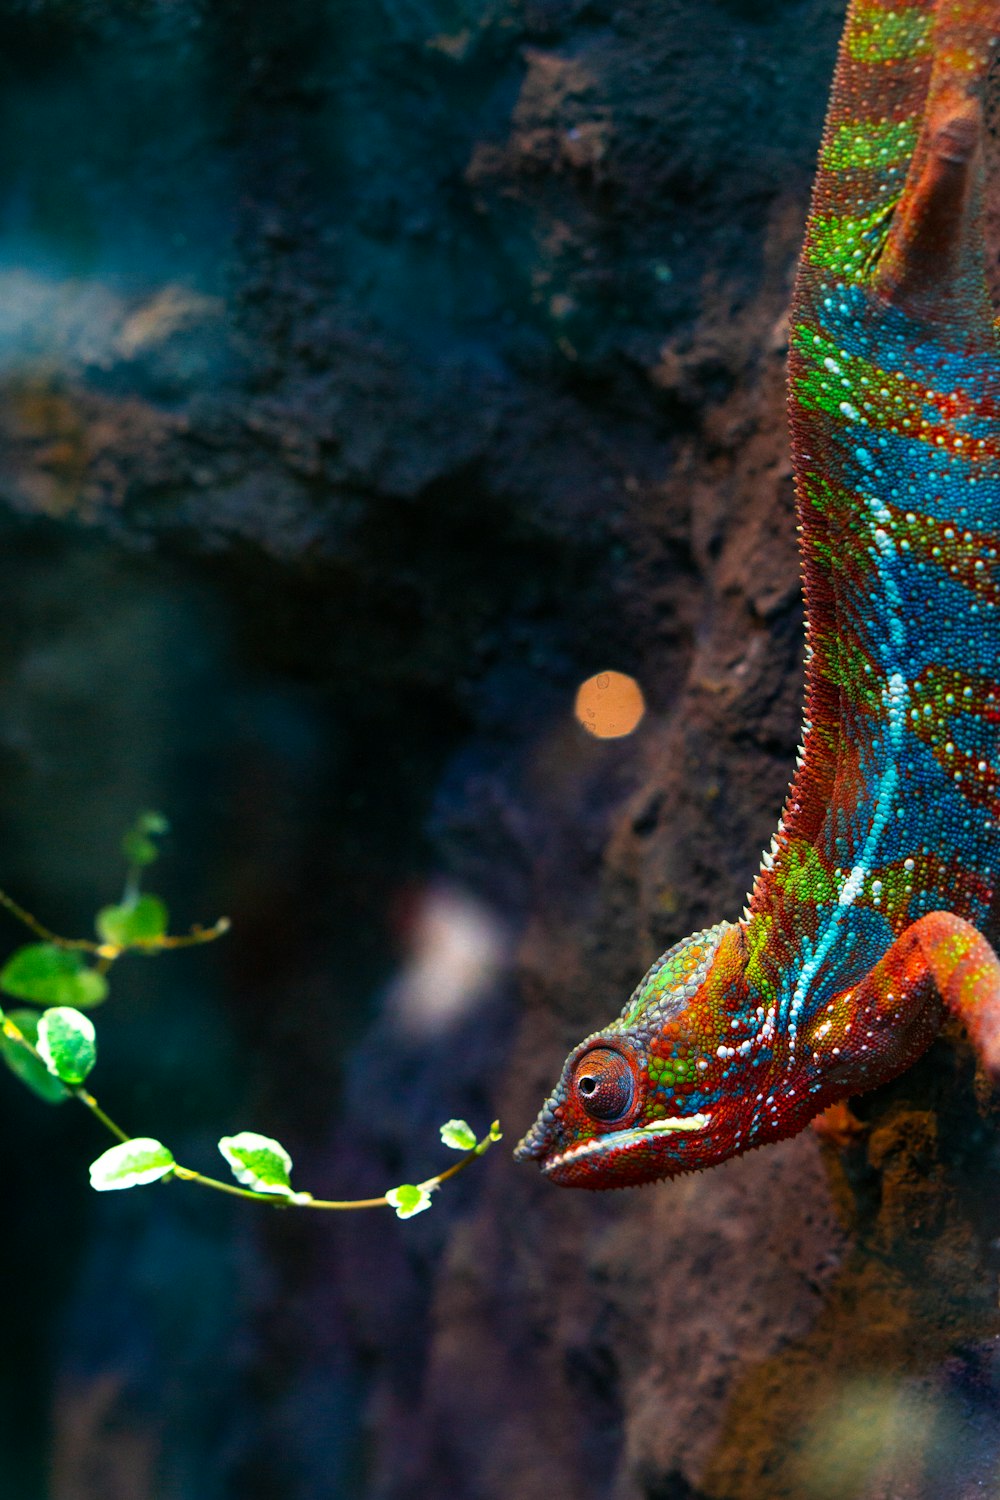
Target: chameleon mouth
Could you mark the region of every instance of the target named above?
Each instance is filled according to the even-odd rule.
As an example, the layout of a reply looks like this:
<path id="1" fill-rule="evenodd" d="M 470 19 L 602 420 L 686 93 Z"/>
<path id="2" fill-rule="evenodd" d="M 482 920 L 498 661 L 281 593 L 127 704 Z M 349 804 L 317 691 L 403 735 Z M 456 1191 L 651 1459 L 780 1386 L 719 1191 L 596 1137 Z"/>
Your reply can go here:
<path id="1" fill-rule="evenodd" d="M 574 1145 L 541 1163 L 543 1173 L 548 1175 L 585 1158 L 597 1157 L 612 1151 L 619 1153 L 639 1144 L 647 1143 L 659 1136 L 679 1132 L 703 1131 L 710 1124 L 711 1116 L 707 1114 L 695 1114 L 690 1116 L 660 1119 L 642 1127 L 634 1127 L 608 1133 Z"/>

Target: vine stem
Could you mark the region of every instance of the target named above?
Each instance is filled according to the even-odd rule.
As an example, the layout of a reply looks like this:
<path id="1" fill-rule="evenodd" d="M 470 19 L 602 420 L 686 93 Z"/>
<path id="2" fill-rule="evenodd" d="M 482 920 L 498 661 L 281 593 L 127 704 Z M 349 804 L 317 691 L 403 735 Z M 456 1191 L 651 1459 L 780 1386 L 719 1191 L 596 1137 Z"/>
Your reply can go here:
<path id="1" fill-rule="evenodd" d="M 289 1195 L 260 1192 L 228 1183 L 175 1163 L 167 1176 L 190 1182 L 211 1190 L 253 1201 L 275 1208 L 297 1207 L 325 1211 L 352 1211 L 393 1206 L 386 1195 L 359 1200 L 331 1200 L 315 1198 L 309 1193 L 293 1193 Z M 495 1125 L 489 1133 L 449 1168 L 415 1185 L 418 1191 L 430 1193 L 463 1170 L 500 1138 Z M 119 1143 L 125 1144 L 134 1139 L 106 1113 L 97 1100 L 84 1086 L 66 1084 L 66 1088 L 72 1097 L 82 1104 Z M 7 1036 L 21 1045 L 42 1067 L 47 1066 L 37 1049 L 9 1017 L 3 1017 L 3 1030 Z"/>
<path id="2" fill-rule="evenodd" d="M 96 1099 L 81 1085 L 69 1089 L 74 1097 L 81 1102 L 120 1143 L 126 1143 L 130 1138 L 127 1133 L 113 1121 L 99 1105 Z M 31 1047 L 27 1039 L 23 1037 L 24 1045 Z M 31 1049 L 37 1053 L 36 1049 Z"/>
<path id="3" fill-rule="evenodd" d="M 328 1200 L 315 1198 L 309 1194 L 295 1194 L 290 1198 L 276 1194 L 265 1194 L 233 1185 L 177 1165 L 172 1174 L 182 1180 L 195 1182 L 202 1186 L 231 1195 L 266 1203 L 278 1208 L 297 1207 L 328 1211 L 349 1211 L 391 1206 L 386 1196 L 355 1200 Z M 448 1169 L 416 1185 L 417 1189 L 429 1193 L 469 1165 L 493 1143 L 491 1137 L 487 1136 Z"/>
<path id="4" fill-rule="evenodd" d="M 87 939 L 67 939 L 59 936 L 47 928 L 30 913 L 0 888 L 0 905 L 38 937 L 44 941 L 60 948 L 86 951 L 98 953 L 102 945 Z"/>
<path id="5" fill-rule="evenodd" d="M 147 954 L 195 946 L 213 941 L 230 931 L 230 919 L 224 916 L 207 928 L 195 923 L 187 933 L 173 936 L 166 934 L 146 940 L 138 940 L 122 945 L 81 938 L 66 938 L 45 927 L 36 917 L 0 888 L 0 905 L 41 940 L 61 949 L 91 953 L 99 959 L 97 966 L 101 973 L 106 973 L 112 962 L 127 951 L 137 951 Z"/>

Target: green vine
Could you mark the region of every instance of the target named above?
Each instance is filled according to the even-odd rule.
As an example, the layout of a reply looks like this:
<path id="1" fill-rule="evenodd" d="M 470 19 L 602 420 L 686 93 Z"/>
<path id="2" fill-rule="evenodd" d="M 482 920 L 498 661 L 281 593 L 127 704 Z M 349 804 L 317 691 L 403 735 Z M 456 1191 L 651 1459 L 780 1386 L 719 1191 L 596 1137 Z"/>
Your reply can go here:
<path id="1" fill-rule="evenodd" d="M 408 1218 L 430 1207 L 433 1193 L 502 1138 L 496 1120 L 481 1140 L 464 1120 L 451 1120 L 439 1127 L 442 1144 L 463 1154 L 452 1166 L 416 1184 L 401 1184 L 374 1198 L 351 1200 L 325 1199 L 292 1188 L 290 1155 L 277 1140 L 247 1130 L 221 1139 L 217 1145 L 236 1182 L 211 1177 L 178 1163 L 167 1146 L 155 1138 L 130 1136 L 103 1109 L 85 1085 L 97 1059 L 96 1028 L 88 1013 L 109 998 L 109 972 L 122 956 L 134 951 L 148 956 L 214 941 L 230 929 L 226 917 L 209 927 L 193 926 L 187 934 L 170 935 L 167 906 L 159 897 L 142 891 L 143 872 L 160 856 L 156 840 L 168 831 L 167 821 L 157 812 L 143 813 L 122 840 L 127 874 L 121 902 L 101 908 L 94 919 L 98 940 L 65 938 L 51 931 L 2 890 L 0 904 L 40 941 L 17 948 L 0 970 L 0 992 L 37 1008 L 0 1011 L 0 1057 L 25 1085 L 49 1104 L 74 1098 L 117 1140 L 90 1165 L 90 1182 L 96 1191 L 111 1191 L 174 1179 L 274 1207 L 340 1211 L 392 1207 L 399 1218 Z"/>

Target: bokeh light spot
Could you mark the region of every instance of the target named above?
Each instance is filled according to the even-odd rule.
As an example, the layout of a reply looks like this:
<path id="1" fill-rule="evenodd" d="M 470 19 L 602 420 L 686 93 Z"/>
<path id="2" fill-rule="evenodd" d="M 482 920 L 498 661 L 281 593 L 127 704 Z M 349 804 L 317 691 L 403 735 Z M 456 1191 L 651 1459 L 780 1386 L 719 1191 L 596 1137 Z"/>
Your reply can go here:
<path id="1" fill-rule="evenodd" d="M 588 678 L 578 688 L 575 704 L 575 717 L 592 736 L 603 739 L 623 737 L 633 732 L 644 716 L 646 707 L 642 691 L 635 679 L 626 674 L 615 671 L 604 671 Z"/>
<path id="2" fill-rule="evenodd" d="M 388 1006 L 398 1028 L 412 1036 L 427 1036 L 445 1032 L 466 1020 L 475 1009 L 488 1001 L 512 947 L 495 914 L 474 895 L 449 884 L 433 883 L 421 893 L 411 918 L 405 965 L 389 987 Z"/>

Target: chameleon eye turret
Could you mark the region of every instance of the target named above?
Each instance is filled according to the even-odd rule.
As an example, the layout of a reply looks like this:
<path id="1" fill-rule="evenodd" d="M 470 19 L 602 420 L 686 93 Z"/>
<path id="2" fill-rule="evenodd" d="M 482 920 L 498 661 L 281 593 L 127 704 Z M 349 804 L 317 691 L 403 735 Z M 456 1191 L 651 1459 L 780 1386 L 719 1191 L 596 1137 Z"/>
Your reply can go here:
<path id="1" fill-rule="evenodd" d="M 579 1045 L 518 1152 L 562 1185 L 602 1188 L 647 1181 L 707 1166 L 799 1130 L 829 1106 L 902 1073 L 931 1042 L 948 1010 L 963 1020 L 989 1080 L 1000 1083 L 1000 963 L 980 931 L 1000 890 L 1000 353 L 986 285 L 982 209 L 982 95 L 1000 33 L 1000 0 L 852 0 L 842 41 L 790 317 L 789 412 L 807 620 L 805 707 L 801 749 L 781 819 L 739 923 L 718 925 L 677 944 L 652 967 L 617 1020 Z"/>
<path id="2" fill-rule="evenodd" d="M 630 1109 L 635 1095 L 635 1083 L 631 1067 L 621 1053 L 606 1047 L 598 1047 L 584 1054 L 577 1064 L 574 1074 L 574 1085 L 586 1114 L 595 1121 L 612 1122 L 620 1120 Z"/>

